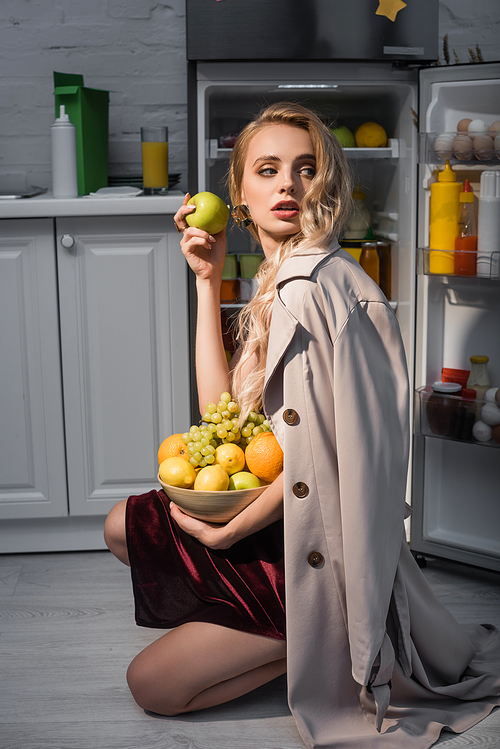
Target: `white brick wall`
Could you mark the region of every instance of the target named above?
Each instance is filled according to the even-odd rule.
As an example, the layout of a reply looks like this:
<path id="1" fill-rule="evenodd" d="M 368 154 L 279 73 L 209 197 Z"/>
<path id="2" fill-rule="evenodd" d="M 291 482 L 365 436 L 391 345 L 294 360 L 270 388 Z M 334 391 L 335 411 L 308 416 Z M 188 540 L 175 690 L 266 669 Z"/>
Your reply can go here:
<path id="1" fill-rule="evenodd" d="M 109 169 L 111 174 L 139 174 L 141 170 L 140 126 L 150 124 L 166 124 L 169 128 L 170 171 L 182 173 L 181 189 L 187 189 L 185 35 L 184 0 L 0 0 L 0 173 L 26 176 L 26 184 L 50 187 L 50 126 L 54 118 L 53 71 L 82 74 L 86 86 L 110 91 Z"/>
<path id="2" fill-rule="evenodd" d="M 140 173 L 140 126 L 146 124 L 166 124 L 169 128 L 170 171 L 182 173 L 181 189 L 187 189 L 187 173 L 184 0 L 0 0 L 0 173 L 16 173 L 26 177 L 27 183 L 50 188 L 50 128 L 54 115 L 52 74 L 54 70 L 83 74 L 86 86 L 110 90 L 110 122 L 109 167 L 112 174 Z M 469 61 L 468 46 L 480 45 L 485 61 L 500 59 L 500 0 L 440 0 L 440 41 L 448 33 L 450 51 L 456 50 L 461 62 Z"/>

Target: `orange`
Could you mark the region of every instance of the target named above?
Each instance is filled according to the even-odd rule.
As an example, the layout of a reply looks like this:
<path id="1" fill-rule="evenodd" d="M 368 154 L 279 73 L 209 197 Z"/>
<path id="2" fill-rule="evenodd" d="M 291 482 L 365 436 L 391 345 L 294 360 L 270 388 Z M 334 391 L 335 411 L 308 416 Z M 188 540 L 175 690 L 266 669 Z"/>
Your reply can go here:
<path id="1" fill-rule="evenodd" d="M 276 438 L 272 432 L 262 432 L 254 437 L 248 445 L 245 451 L 245 456 L 248 470 L 262 480 L 269 483 L 275 480 L 283 468 L 283 453 L 279 444 Z"/>
<path id="2" fill-rule="evenodd" d="M 177 457 L 189 460 L 191 456 L 189 455 L 186 444 L 182 440 L 182 435 L 180 434 L 174 434 L 168 437 L 162 442 L 158 451 L 158 463 L 161 464 L 166 459 L 172 457 Z"/>

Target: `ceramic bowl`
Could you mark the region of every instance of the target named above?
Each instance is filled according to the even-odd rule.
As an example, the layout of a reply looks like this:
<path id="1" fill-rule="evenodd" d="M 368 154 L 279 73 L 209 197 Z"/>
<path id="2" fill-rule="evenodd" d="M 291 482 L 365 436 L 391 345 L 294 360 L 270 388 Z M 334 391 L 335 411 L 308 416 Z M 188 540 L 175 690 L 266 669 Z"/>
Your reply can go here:
<path id="1" fill-rule="evenodd" d="M 227 523 L 250 504 L 267 488 L 267 484 L 260 487 L 245 490 L 219 491 L 199 491 L 175 487 L 165 484 L 158 476 L 158 480 L 168 497 L 188 515 L 204 521 L 218 523 Z"/>

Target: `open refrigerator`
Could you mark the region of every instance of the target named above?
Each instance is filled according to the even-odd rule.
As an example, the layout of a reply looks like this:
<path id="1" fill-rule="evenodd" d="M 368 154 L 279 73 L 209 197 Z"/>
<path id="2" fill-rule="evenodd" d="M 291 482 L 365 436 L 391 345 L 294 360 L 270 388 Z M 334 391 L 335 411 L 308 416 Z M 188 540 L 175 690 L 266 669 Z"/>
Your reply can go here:
<path id="1" fill-rule="evenodd" d="M 407 500 L 412 503 L 411 544 L 415 552 L 448 558 L 493 569 L 500 569 L 500 445 L 433 435 L 422 415 L 424 401 L 420 390 L 440 378 L 442 366 L 465 368 L 472 354 L 488 354 L 491 383 L 500 386 L 500 282 L 498 278 L 467 278 L 428 274 L 429 192 L 437 168 L 444 162 L 434 148 L 437 134 L 454 130 L 461 117 L 481 118 L 489 122 L 500 119 L 500 65 L 496 63 L 423 68 L 382 61 L 216 61 L 190 63 L 188 82 L 188 121 L 190 146 L 189 191 L 211 190 L 229 202 L 225 182 L 233 136 L 263 107 L 276 101 L 292 100 L 314 108 L 328 122 L 354 130 L 367 120 L 380 123 L 388 135 L 386 148 L 345 148 L 355 181 L 363 190 L 374 236 L 391 244 L 391 303 L 400 323 L 414 397 L 412 416 L 414 431 Z M 228 254 L 232 256 L 231 271 L 241 283 L 240 260 L 261 252 L 250 236 L 230 221 L 228 229 Z M 481 170 L 500 170 L 500 153 L 494 152 L 487 161 L 450 159 L 453 170 L 459 169 L 459 181 L 465 171 L 476 191 Z M 224 325 L 246 301 L 237 296 L 220 302 Z"/>

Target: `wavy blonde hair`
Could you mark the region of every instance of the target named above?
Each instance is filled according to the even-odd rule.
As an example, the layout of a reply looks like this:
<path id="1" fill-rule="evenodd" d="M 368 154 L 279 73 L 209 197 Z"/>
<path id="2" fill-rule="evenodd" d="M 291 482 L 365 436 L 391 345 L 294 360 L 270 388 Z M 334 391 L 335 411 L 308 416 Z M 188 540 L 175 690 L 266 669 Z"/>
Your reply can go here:
<path id="1" fill-rule="evenodd" d="M 300 230 L 295 234 L 284 239 L 270 258 L 263 261 L 257 276 L 258 288 L 256 294 L 241 312 L 238 323 L 237 340 L 242 351 L 232 374 L 232 394 L 240 405 L 242 417 L 252 411 L 261 409 L 272 308 L 275 291 L 275 280 L 278 269 L 288 256 L 302 252 L 309 247 L 328 247 L 347 219 L 351 206 L 352 180 L 346 158 L 340 145 L 329 129 L 314 112 L 298 104 L 289 102 L 279 102 L 264 109 L 241 132 L 233 148 L 229 166 L 228 183 L 231 202 L 235 206 L 241 204 L 241 188 L 245 163 L 250 142 L 257 132 L 270 125 L 286 125 L 303 129 L 309 133 L 316 159 L 316 172 L 302 200 L 300 212 Z M 253 223 L 246 228 L 259 241 L 258 229 Z M 251 372 L 246 371 L 251 358 L 255 362 Z"/>

